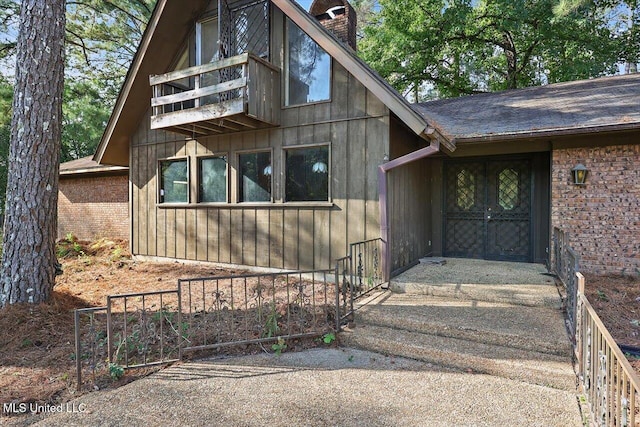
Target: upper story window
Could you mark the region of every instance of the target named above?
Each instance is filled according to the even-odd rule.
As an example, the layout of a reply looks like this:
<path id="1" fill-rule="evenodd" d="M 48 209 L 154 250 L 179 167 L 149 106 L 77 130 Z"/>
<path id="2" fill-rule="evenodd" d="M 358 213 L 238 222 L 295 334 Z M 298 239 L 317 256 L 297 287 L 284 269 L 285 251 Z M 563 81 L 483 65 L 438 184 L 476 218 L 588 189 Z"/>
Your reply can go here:
<path id="1" fill-rule="evenodd" d="M 287 202 L 301 201 L 329 201 L 329 146 L 318 146 L 316 147 L 310 147 L 290 149 L 286 149 L 286 183 L 285 188 Z"/>
<path id="2" fill-rule="evenodd" d="M 271 202 L 272 172 L 271 151 L 260 151 L 262 152 L 243 153 L 239 154 L 238 159 L 239 165 L 239 174 L 240 180 L 239 185 L 238 202 Z"/>
<path id="3" fill-rule="evenodd" d="M 227 156 L 215 156 L 213 157 L 205 157 L 198 159 L 199 202 L 210 203 L 226 203 L 228 199 L 227 194 Z"/>
<path id="4" fill-rule="evenodd" d="M 285 70 L 285 106 L 329 100 L 331 83 L 331 57 L 294 23 L 287 18 L 286 23 Z"/>
<path id="5" fill-rule="evenodd" d="M 188 159 L 179 159 L 177 160 L 168 160 L 160 161 L 159 165 L 160 173 L 160 186 L 159 199 L 160 203 L 189 203 L 189 182 Z"/>

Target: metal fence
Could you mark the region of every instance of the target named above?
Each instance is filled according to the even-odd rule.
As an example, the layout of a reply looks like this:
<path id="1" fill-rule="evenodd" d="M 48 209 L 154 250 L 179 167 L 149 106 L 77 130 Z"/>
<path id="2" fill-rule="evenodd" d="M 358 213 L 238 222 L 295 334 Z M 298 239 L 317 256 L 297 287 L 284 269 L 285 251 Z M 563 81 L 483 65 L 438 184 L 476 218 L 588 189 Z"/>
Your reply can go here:
<path id="1" fill-rule="evenodd" d="M 178 283 L 178 294 L 182 296 L 180 308 L 184 330 L 184 341 L 183 352 L 211 349 L 232 345 L 274 342 L 280 337 L 285 339 L 319 336 L 333 330 L 336 323 L 335 288 L 335 270 L 330 270 L 188 279 L 181 279 Z"/>
<path id="2" fill-rule="evenodd" d="M 94 308 L 75 309 L 74 314 L 75 336 L 75 352 L 74 356 L 76 363 L 77 387 L 80 391 L 85 374 L 91 377 L 93 383 L 96 383 L 96 373 L 105 369 L 107 361 L 107 321 L 106 319 L 107 307 L 98 307 Z"/>
<path id="3" fill-rule="evenodd" d="M 568 233 L 554 226 L 553 234 L 554 252 L 553 267 L 553 271 L 562 282 L 564 284 L 566 292 L 565 307 L 567 314 L 567 326 L 569 330 L 572 341 L 575 345 L 577 314 L 577 285 L 576 274 L 579 270 L 579 257 L 569 245 Z"/>
<path id="4" fill-rule="evenodd" d="M 383 240 L 378 238 L 350 244 L 348 256 L 336 260 L 335 266 L 337 289 L 337 298 L 336 305 L 340 312 L 339 321 L 344 322 L 352 321 L 355 308 L 355 301 L 360 298 L 379 288 L 386 283 L 383 275 L 381 257 Z"/>
<path id="5" fill-rule="evenodd" d="M 158 291 L 107 296 L 107 320 L 108 358 L 109 362 L 127 368 L 157 365 L 177 361 L 179 357 L 179 349 L 181 345 L 181 314 L 179 308 L 179 294 L 177 290 Z"/>
<path id="6" fill-rule="evenodd" d="M 124 369 L 157 365 L 181 360 L 184 352 L 219 348 L 225 346 L 272 342 L 279 343 L 279 339 L 287 339 L 319 336 L 338 329 L 341 324 L 337 306 L 336 270 L 330 270 L 201 278 L 179 280 L 177 289 L 108 296 L 106 307 L 75 309 L 76 365 L 79 390 L 83 385 L 83 378 L 89 377 L 95 385 L 97 373 L 108 371 L 111 376 L 121 376 Z"/>
<path id="7" fill-rule="evenodd" d="M 181 360 L 185 352 L 216 349 L 224 346 L 258 344 L 273 342 L 274 346 L 285 346 L 283 339 L 314 337 L 338 330 L 347 322 L 353 320 L 354 301 L 384 284 L 381 264 L 381 239 L 373 239 L 349 245 L 349 255 L 336 261 L 335 269 L 183 279 L 179 280 L 176 289 L 108 296 L 106 307 L 75 310 L 76 354 L 78 389 L 82 387 L 82 379 L 89 373 L 96 382 L 96 372 L 107 368 L 113 376 L 121 375 L 123 369 L 163 364 Z"/>
<path id="8" fill-rule="evenodd" d="M 640 380 L 624 354 L 616 343 L 587 299 L 584 293 L 585 282 L 584 278 L 579 272 L 575 276 L 578 285 L 577 292 L 577 317 L 576 352 L 578 364 L 578 374 L 587 402 L 592 422 L 598 426 L 609 426 L 624 427 L 640 425 Z"/>

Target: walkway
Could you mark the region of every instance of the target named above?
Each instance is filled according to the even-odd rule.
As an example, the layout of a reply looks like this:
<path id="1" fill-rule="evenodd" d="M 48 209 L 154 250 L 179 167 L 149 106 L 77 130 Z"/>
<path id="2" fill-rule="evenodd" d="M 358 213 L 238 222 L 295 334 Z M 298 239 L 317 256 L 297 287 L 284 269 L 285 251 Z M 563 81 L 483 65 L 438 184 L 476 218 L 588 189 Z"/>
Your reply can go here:
<path id="1" fill-rule="evenodd" d="M 392 285 L 400 294 L 382 293 L 359 311 L 355 327 L 340 336 L 344 345 L 366 349 L 372 346 L 377 352 L 346 348 L 313 350 L 297 353 L 283 353 L 280 357 L 266 354 L 218 360 L 207 360 L 177 365 L 113 391 L 90 393 L 73 402 L 73 408 L 84 412 L 55 414 L 39 422 L 41 426 L 138 425 L 264 426 L 268 425 L 333 426 L 581 426 L 582 422 L 568 355 L 569 348 L 559 309 L 560 301 L 553 281 L 540 266 L 528 264 L 488 263 L 466 260 L 448 260 L 446 265 L 419 266 L 396 279 Z"/>

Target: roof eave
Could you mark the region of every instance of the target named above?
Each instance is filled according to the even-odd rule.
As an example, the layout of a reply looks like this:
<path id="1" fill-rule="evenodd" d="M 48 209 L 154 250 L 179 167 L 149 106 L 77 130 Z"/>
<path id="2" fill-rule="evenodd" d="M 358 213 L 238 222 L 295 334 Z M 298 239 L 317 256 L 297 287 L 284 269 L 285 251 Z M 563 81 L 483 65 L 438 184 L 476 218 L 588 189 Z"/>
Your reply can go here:
<path id="1" fill-rule="evenodd" d="M 453 136 L 449 139 L 453 144 L 472 143 L 484 143 L 497 142 L 509 140 L 536 139 L 555 137 L 588 135 L 598 133 L 602 133 L 617 132 L 633 130 L 640 130 L 640 122 L 635 122 L 631 123 L 606 125 L 576 128 L 560 128 L 544 130 L 527 131 L 498 134 L 471 136 Z"/>

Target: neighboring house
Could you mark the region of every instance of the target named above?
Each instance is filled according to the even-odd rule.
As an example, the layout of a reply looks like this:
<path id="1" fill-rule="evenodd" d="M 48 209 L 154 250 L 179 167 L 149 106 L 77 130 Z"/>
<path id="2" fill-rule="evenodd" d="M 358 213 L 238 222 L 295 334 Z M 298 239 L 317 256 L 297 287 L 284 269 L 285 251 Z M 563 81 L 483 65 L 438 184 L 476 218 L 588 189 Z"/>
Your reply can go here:
<path id="1" fill-rule="evenodd" d="M 91 239 L 98 237 L 129 239 L 128 171 L 127 167 L 101 165 L 92 160 L 91 156 L 60 164 L 60 172 L 58 210 L 58 238 L 60 239 L 71 233 L 80 239 Z"/>
<path id="2" fill-rule="evenodd" d="M 632 227 L 638 228 L 638 151 L 640 76 L 617 77 L 411 105 L 355 55 L 355 13 L 345 0 L 315 0 L 308 14 L 292 0 L 180 1 L 159 0 L 123 87 L 94 159 L 101 164 L 130 166 L 132 253 L 142 257 L 166 257 L 285 269 L 328 269 L 336 258 L 346 255 L 349 243 L 382 237 L 386 276 L 412 265 L 423 255 L 441 255 L 545 263 L 549 258 L 551 230 L 557 225 L 570 233 L 572 244 L 582 251 L 585 271 L 630 271 L 640 264 Z M 586 186 L 570 185 L 570 170 L 579 162 L 590 168 Z M 604 173 L 615 169 L 615 179 Z M 613 182 L 620 177 L 630 181 Z"/>

